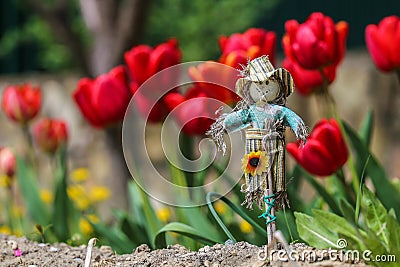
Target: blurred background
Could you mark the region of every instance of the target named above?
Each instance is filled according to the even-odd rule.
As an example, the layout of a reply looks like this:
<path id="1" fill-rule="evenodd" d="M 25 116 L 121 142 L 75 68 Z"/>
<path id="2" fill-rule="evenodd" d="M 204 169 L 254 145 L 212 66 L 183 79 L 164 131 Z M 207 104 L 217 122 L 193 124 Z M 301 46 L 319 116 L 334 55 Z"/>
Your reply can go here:
<path id="1" fill-rule="evenodd" d="M 118 176 L 118 170 L 113 169 L 113 151 L 105 152 L 109 147 L 105 145 L 108 133 L 93 128 L 83 119 L 72 99 L 71 92 L 75 90 L 77 81 L 83 77 L 94 77 L 123 62 L 123 53 L 135 45 L 146 44 L 153 46 L 166 41 L 170 37 L 176 37 L 183 54 L 183 61 L 202 60 L 217 60 L 220 55 L 217 37 L 243 31 L 251 27 L 260 27 L 277 33 L 278 38 L 277 53 L 277 66 L 284 57 L 280 41 L 285 31 L 284 22 L 292 18 L 302 22 L 313 12 L 319 11 L 333 18 L 335 22 L 342 20 L 349 22 L 350 30 L 348 35 L 346 55 L 338 70 L 337 78 L 330 89 L 336 100 L 341 117 L 357 128 L 368 110 L 374 110 L 376 126 L 373 139 L 372 150 L 385 167 L 391 177 L 400 177 L 400 108 L 400 87 L 394 74 L 383 74 L 376 69 L 365 47 L 364 31 L 367 24 L 377 24 L 384 16 L 400 14 L 400 4 L 395 1 L 387 1 L 383 4 L 373 0 L 355 1 L 316 1 L 270 0 L 266 1 L 218 0 L 193 1 L 181 0 L 102 0 L 8 0 L 0 2 L 0 91 L 8 84 L 29 82 L 41 86 L 43 93 L 43 106 L 41 113 L 47 116 L 65 119 L 70 129 L 69 151 L 71 155 L 71 169 L 82 167 L 90 169 L 93 180 L 111 187 L 114 206 L 120 207 L 124 202 L 118 193 L 122 189 L 113 179 Z M 302 116 L 311 128 L 320 116 L 317 112 L 318 96 L 303 97 L 295 93 L 288 99 L 288 106 Z M 0 146 L 11 145 L 18 147 L 21 134 L 15 126 L 1 114 Z M 153 128 L 156 137 L 158 125 Z"/>

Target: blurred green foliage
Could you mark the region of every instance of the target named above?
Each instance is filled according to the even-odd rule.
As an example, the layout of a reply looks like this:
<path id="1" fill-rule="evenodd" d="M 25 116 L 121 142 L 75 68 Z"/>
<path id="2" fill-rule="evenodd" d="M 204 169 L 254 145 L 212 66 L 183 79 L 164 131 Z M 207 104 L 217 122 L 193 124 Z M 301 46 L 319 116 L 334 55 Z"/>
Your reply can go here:
<path id="1" fill-rule="evenodd" d="M 234 32 L 240 32 L 256 24 L 260 18 L 272 13 L 279 0 L 272 0 L 268 1 L 256 0 L 247 2 L 238 0 L 217 0 L 197 1 L 175 0 L 170 1 L 164 0 L 153 0 L 150 9 L 142 40 L 135 40 L 135 43 L 145 43 L 153 46 L 163 42 L 171 37 L 175 37 L 179 40 L 183 53 L 184 60 L 200 60 L 217 59 L 219 55 L 218 37 L 223 34 L 228 35 Z M 0 38 L 0 60 L 4 62 L 5 57 L 9 56 L 24 45 L 29 51 L 29 60 L 33 61 L 39 70 L 56 71 L 71 69 L 79 69 L 80 62 L 76 62 L 69 49 L 63 44 L 58 42 L 45 19 L 37 14 L 24 2 L 15 0 L 7 5 L 3 4 L 3 8 L 11 8 L 18 9 L 19 18 L 13 18 L 17 24 L 7 28 Z M 89 51 L 92 40 L 81 16 L 78 1 L 72 0 L 68 6 L 69 22 L 72 30 L 79 35 L 83 46 Z M 54 1 L 48 1 L 44 4 L 51 6 Z"/>
<path id="2" fill-rule="evenodd" d="M 158 0 L 153 2 L 150 12 L 144 39 L 146 43 L 155 44 L 163 42 L 168 38 L 173 36 L 179 40 L 183 53 L 184 61 L 215 59 L 219 57 L 218 37 L 222 35 L 229 35 L 235 32 L 242 32 L 250 27 L 254 27 L 261 18 L 271 16 L 279 0 L 264 1 L 260 0 L 249 1 L 233 0 L 219 0 L 197 1 L 175 0 L 170 1 L 166 0 Z"/>

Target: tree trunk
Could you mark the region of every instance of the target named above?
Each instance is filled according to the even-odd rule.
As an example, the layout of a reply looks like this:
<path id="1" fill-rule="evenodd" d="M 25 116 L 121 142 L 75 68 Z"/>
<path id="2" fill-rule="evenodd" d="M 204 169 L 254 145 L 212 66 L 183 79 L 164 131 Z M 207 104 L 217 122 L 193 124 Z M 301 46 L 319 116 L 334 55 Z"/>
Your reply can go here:
<path id="1" fill-rule="evenodd" d="M 80 5 L 84 20 L 89 30 L 92 34 L 94 39 L 93 46 L 89 60 L 89 67 L 92 75 L 96 76 L 109 71 L 113 67 L 122 62 L 124 52 L 132 46 L 140 41 L 144 28 L 150 1 L 142 0 L 128 0 L 122 1 L 119 5 L 117 0 L 80 0 Z"/>

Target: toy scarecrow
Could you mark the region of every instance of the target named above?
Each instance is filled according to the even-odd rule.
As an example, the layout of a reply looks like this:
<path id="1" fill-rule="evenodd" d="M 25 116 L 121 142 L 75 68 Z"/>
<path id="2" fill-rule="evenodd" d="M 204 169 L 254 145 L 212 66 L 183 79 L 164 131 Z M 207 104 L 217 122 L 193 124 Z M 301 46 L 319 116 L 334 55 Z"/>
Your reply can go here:
<path id="1" fill-rule="evenodd" d="M 272 242 L 273 235 L 276 229 L 275 224 L 275 211 L 284 207 L 288 202 L 286 192 L 285 165 L 285 127 L 289 126 L 294 132 L 297 139 L 304 143 L 307 136 L 307 129 L 303 121 L 296 113 L 285 107 L 287 97 L 293 92 L 294 82 L 289 72 L 282 68 L 275 69 L 266 55 L 249 61 L 247 66 L 241 71 L 241 75 L 236 84 L 236 92 L 243 98 L 230 113 L 221 115 L 211 127 L 207 134 L 217 143 L 219 149 L 225 153 L 226 147 L 223 137 L 225 131 L 232 132 L 244 129 L 246 141 L 245 155 L 242 159 L 242 166 L 245 176 L 245 182 L 242 186 L 242 192 L 246 194 L 245 201 L 241 204 L 252 210 L 253 202 L 256 202 L 261 210 L 264 201 L 266 211 L 258 217 L 266 218 L 268 243 Z"/>

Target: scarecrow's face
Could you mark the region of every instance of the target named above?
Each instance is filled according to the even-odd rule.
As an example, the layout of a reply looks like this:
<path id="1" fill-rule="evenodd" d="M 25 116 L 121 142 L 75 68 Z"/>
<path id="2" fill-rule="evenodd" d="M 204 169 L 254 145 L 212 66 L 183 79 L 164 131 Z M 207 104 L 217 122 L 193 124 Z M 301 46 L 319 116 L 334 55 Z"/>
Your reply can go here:
<path id="1" fill-rule="evenodd" d="M 250 95 L 251 97 L 256 103 L 261 102 L 270 102 L 276 99 L 279 93 L 280 87 L 279 82 L 275 80 L 271 79 L 261 82 L 252 82 L 249 89 Z"/>

